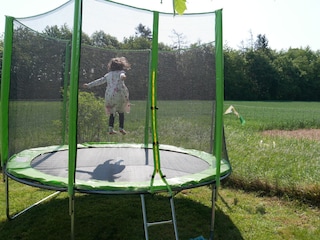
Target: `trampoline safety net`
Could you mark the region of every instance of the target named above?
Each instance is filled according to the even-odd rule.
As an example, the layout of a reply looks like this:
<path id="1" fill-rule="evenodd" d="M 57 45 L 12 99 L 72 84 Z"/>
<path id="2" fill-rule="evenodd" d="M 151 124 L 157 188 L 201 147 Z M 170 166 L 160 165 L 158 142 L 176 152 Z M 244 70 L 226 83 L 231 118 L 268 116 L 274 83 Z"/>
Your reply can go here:
<path id="1" fill-rule="evenodd" d="M 79 144 L 91 142 L 142 143 L 146 140 L 152 144 L 149 115 L 150 80 L 153 16 L 152 12 L 104 1 L 83 0 L 81 54 L 79 72 L 77 140 Z M 73 0 L 54 10 L 41 15 L 28 18 L 14 19 L 13 24 L 11 73 L 9 93 L 9 108 L 8 112 L 9 126 L 8 134 L 9 138 L 8 146 L 9 158 L 22 150 L 48 146 L 68 144 L 69 96 L 71 56 L 71 46 L 73 22 Z M 169 145 L 212 153 L 215 119 L 215 95 L 216 91 L 215 74 L 215 12 L 196 15 L 190 14 L 172 16 L 172 14 L 160 13 L 158 35 L 159 39 L 156 92 L 157 104 L 157 125 L 160 144 Z M 107 63 L 111 58 L 125 56 L 131 64 L 131 69 L 126 72 L 127 77 L 125 83 L 130 93 L 131 112 L 125 115 L 125 123 L 126 135 L 108 135 L 108 117 L 105 113 L 104 98 L 106 85 L 85 89 L 83 85 L 107 74 Z M 223 140 L 223 158 L 227 160 L 227 151 Z M 118 129 L 118 115 L 114 126 Z"/>

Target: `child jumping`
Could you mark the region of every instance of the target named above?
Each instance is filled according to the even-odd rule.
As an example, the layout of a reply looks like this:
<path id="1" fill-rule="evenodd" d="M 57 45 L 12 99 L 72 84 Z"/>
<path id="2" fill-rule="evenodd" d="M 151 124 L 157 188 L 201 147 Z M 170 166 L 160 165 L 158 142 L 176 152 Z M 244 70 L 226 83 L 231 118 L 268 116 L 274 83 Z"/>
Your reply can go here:
<path id="1" fill-rule="evenodd" d="M 85 88 L 89 88 L 107 83 L 105 94 L 105 106 L 106 114 L 109 115 L 109 134 L 115 134 L 118 132 L 114 131 L 114 124 L 115 114 L 118 113 L 119 115 L 119 132 L 124 135 L 127 133 L 124 129 L 124 113 L 130 113 L 129 91 L 124 82 L 126 75 L 125 70 L 129 70 L 131 65 L 130 64 L 125 57 L 117 57 L 111 59 L 107 65 L 108 73 L 102 77 L 84 85 Z"/>

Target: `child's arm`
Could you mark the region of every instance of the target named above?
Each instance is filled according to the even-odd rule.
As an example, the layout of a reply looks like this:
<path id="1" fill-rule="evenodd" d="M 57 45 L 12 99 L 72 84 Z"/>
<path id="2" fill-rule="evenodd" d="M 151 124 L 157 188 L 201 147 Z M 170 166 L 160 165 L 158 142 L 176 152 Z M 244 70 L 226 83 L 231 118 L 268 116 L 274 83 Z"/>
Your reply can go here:
<path id="1" fill-rule="evenodd" d="M 107 80 L 106 76 L 102 77 L 91 82 L 83 84 L 83 87 L 86 88 L 90 88 L 96 86 L 98 86 L 104 84 Z"/>

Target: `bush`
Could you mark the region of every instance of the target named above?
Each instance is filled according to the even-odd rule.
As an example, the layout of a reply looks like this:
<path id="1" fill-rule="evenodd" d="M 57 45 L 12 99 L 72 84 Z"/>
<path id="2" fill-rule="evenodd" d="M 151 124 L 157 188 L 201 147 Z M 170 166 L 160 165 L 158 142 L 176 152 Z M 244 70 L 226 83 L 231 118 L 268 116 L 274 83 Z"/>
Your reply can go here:
<path id="1" fill-rule="evenodd" d="M 81 92 L 79 93 L 78 116 L 78 142 L 95 141 L 101 141 L 101 137 L 105 135 L 106 130 L 107 132 L 107 119 L 105 111 L 104 100 L 100 98 L 95 97 L 94 93 Z"/>

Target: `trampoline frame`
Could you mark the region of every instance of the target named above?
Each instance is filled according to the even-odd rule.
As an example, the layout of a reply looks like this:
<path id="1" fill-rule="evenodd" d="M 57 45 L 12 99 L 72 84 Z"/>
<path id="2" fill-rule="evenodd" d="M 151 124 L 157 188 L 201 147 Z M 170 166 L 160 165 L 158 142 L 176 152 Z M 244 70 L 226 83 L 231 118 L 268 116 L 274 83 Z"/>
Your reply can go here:
<path id="1" fill-rule="evenodd" d="M 147 148 L 142 144 L 112 143 L 87 143 L 78 145 L 77 150 L 80 154 L 77 159 L 76 180 L 74 188 L 76 192 L 117 195 L 123 194 L 127 195 L 160 192 L 164 192 L 168 191 L 168 183 L 171 190 L 176 191 L 198 187 L 214 183 L 216 181 L 215 174 L 216 159 L 213 155 L 206 152 L 167 145 L 159 145 L 159 154 L 161 156 L 166 175 L 162 176 L 167 180 L 162 182 L 158 177 L 156 180 L 150 170 L 155 167 L 152 163 L 152 156 L 153 149 L 150 143 Z M 8 176 L 18 182 L 35 187 L 51 190 L 63 191 L 67 191 L 68 180 L 66 176 L 68 169 L 66 165 L 68 158 L 68 145 L 62 146 L 51 146 L 28 149 L 16 154 L 9 159 L 5 171 Z M 221 178 L 225 178 L 229 173 L 231 168 L 227 160 L 222 159 L 221 171 Z"/>
<path id="2" fill-rule="evenodd" d="M 6 193 L 7 197 L 6 206 L 8 219 L 12 220 L 43 202 L 55 197 L 61 193 L 67 191 L 67 187 L 58 186 L 47 184 L 54 182 L 59 182 L 53 177 L 44 181 L 40 180 L 46 177 L 42 176 L 43 166 L 40 167 L 41 170 L 30 170 L 33 165 L 37 165 L 49 160 L 55 158 L 55 154 L 60 152 L 64 153 L 68 150 L 67 146 L 52 146 L 48 147 L 34 148 L 29 150 L 25 150 L 13 156 L 9 162 L 10 166 L 6 170 Z M 145 200 L 145 194 L 151 194 L 157 192 L 167 192 L 167 188 L 163 186 L 157 186 L 157 190 L 152 191 L 140 185 L 140 189 L 129 190 L 119 190 L 112 188 L 109 190 L 104 189 L 100 190 L 96 190 L 86 189 L 82 187 L 76 187 L 75 191 L 79 193 L 112 195 L 127 194 L 140 194 L 140 198 L 145 235 L 145 239 L 149 239 L 148 232 L 148 227 L 161 224 L 173 224 L 174 232 L 177 240 L 179 239 L 176 219 L 175 215 L 174 196 L 182 190 L 213 184 L 215 190 L 215 178 L 207 179 L 214 172 L 213 168 L 214 156 L 205 152 L 180 148 L 173 146 L 165 145 L 159 147 L 162 153 L 171 154 L 171 153 L 191 156 L 193 158 L 197 158 L 208 164 L 204 171 L 199 173 L 187 173 L 187 179 L 191 179 L 191 175 L 201 175 L 201 177 L 192 178 L 192 183 L 177 180 L 181 177 L 174 178 L 176 182 L 180 182 L 175 185 L 170 184 L 172 192 L 169 195 L 169 200 L 172 219 L 153 222 L 148 222 Z M 9 202 L 9 190 L 8 177 L 23 184 L 38 188 L 57 191 L 46 197 L 23 210 L 11 216 Z M 141 144 L 126 144 L 104 143 L 89 143 L 82 145 L 78 145 L 78 150 L 90 151 L 95 149 L 101 151 L 100 149 L 113 149 L 114 153 L 110 155 L 102 154 L 107 159 L 114 159 L 113 157 L 118 156 L 122 151 L 131 152 L 133 150 L 142 151 L 145 159 L 143 159 L 144 165 L 151 166 L 147 164 L 149 157 L 147 153 L 153 149 L 150 145 L 147 149 Z M 225 162 L 221 179 L 226 178 L 230 173 L 230 166 Z M 83 151 L 84 158 L 87 162 L 91 162 L 89 157 Z M 63 170 L 63 164 L 55 160 L 54 162 Z M 131 162 L 124 158 L 120 160 L 130 164 Z M 100 180 L 104 182 L 111 185 L 113 184 L 107 180 Z M 83 183 L 78 182 L 77 186 L 83 186 Z M 212 194 L 212 201 L 215 201 L 214 194 Z M 170 177 L 166 180 L 170 183 Z M 102 155 L 96 152 L 97 156 Z M 162 154 L 162 161 L 165 157 Z M 176 155 L 175 159 L 180 158 Z M 85 181 L 78 178 L 79 181 Z M 173 160 L 171 156 L 170 162 Z M 124 187 L 120 185 L 120 189 Z M 136 159 L 136 156 L 131 159 Z M 36 163 L 32 164 L 34 160 Z"/>
<path id="3" fill-rule="evenodd" d="M 69 128 L 69 162 L 68 167 L 69 171 L 68 184 L 68 189 L 60 189 L 68 192 L 69 200 L 69 212 L 71 220 L 71 239 L 74 239 L 74 234 L 75 230 L 74 225 L 75 193 L 75 172 L 77 155 L 77 119 L 78 101 L 79 73 L 81 41 L 82 17 L 82 4 L 83 0 L 74 0 L 74 12 L 72 42 L 70 77 Z M 58 195 L 62 191 L 57 191 L 18 213 L 12 216 L 10 215 L 9 192 L 9 177 L 14 180 L 18 180 L 23 183 L 23 180 L 15 178 L 6 172 L 6 167 L 9 155 L 8 150 L 8 116 L 9 94 L 11 63 L 13 26 L 14 18 L 6 16 L 4 44 L 2 80 L 1 85 L 1 112 L 2 114 L 0 127 L 1 129 L 1 163 L 6 189 L 6 208 L 7 218 L 11 220 L 16 218 L 30 209 L 45 201 Z M 216 37 L 215 41 L 216 73 L 216 96 L 215 115 L 214 140 L 213 153 L 216 159 L 216 169 L 215 180 L 206 184 L 212 184 L 212 214 L 210 232 L 210 239 L 213 239 L 214 233 L 215 211 L 215 203 L 217 196 L 217 191 L 223 178 L 228 176 L 231 172 L 224 176 L 220 175 L 220 166 L 222 158 L 223 134 L 223 101 L 224 97 L 223 93 L 224 89 L 223 58 L 222 25 L 222 9 L 215 11 L 216 20 L 215 27 Z M 149 99 L 148 103 L 151 110 L 150 115 L 152 130 L 152 137 L 154 160 L 155 165 L 153 176 L 159 174 L 162 180 L 167 184 L 172 214 L 172 220 L 168 221 L 173 223 L 176 239 L 178 239 L 178 234 L 173 201 L 174 194 L 168 184 L 161 170 L 159 152 L 159 147 L 157 125 L 157 91 L 156 87 L 158 56 L 158 34 L 159 12 L 153 11 L 153 32 L 152 45 L 151 72 L 149 88 Z M 147 220 L 144 199 L 144 193 L 140 193 L 143 213 L 145 235 L 145 239 L 148 239 L 147 227 L 156 224 L 169 223 L 167 221 L 156 223 L 148 223 Z M 90 193 L 102 193 L 98 192 L 90 191 Z"/>

